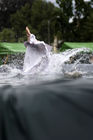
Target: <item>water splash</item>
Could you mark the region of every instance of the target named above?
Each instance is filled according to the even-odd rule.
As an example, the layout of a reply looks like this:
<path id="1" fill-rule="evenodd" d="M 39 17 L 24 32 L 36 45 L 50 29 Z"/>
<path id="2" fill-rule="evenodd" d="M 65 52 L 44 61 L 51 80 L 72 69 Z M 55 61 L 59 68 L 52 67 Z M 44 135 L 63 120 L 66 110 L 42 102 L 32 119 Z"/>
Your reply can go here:
<path id="1" fill-rule="evenodd" d="M 82 57 L 78 60 L 76 60 L 74 64 L 65 64 L 65 62 L 69 60 L 70 57 L 75 55 L 83 51 L 84 52 L 88 52 L 91 50 L 84 48 L 79 48 L 81 49 L 76 49 L 68 50 L 64 52 L 56 54 L 52 53 L 50 53 L 48 61 L 49 61 L 46 68 L 45 66 L 43 70 L 39 67 L 39 71 L 37 67 L 36 72 L 37 73 L 24 73 L 24 71 L 17 66 L 13 64 L 5 65 L 0 66 L 0 86 L 9 84 L 14 86 L 19 85 L 37 84 L 41 82 L 41 83 L 44 82 L 48 81 L 55 80 L 66 77 L 71 78 L 75 78 L 83 76 L 85 78 L 93 78 L 93 64 L 79 64 L 80 59 L 82 59 Z M 43 63 L 47 63 L 45 62 L 43 61 Z M 17 61 L 16 59 L 15 61 Z"/>
<path id="2" fill-rule="evenodd" d="M 64 63 L 69 60 L 70 57 L 76 55 L 78 53 L 83 52 L 81 51 L 85 52 L 89 52 L 90 50 L 86 48 L 82 48 L 78 49 L 79 48 L 75 49 L 70 49 L 64 52 L 56 54 L 51 54 L 50 58 L 49 59 L 49 64 L 45 71 L 43 72 L 46 73 L 56 73 L 54 74 L 60 73 L 64 73 Z M 77 64 L 78 64 L 79 60 L 77 60 L 73 65 L 72 67 L 75 69 Z M 81 57 L 80 59 L 82 59 Z"/>

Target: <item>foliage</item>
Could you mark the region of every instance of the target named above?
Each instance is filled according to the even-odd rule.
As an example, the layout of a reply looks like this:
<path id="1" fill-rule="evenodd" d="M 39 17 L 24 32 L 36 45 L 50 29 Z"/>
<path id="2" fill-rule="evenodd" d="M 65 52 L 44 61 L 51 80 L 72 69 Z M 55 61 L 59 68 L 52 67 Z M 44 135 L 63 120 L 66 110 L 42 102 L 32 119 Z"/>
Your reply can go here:
<path id="1" fill-rule="evenodd" d="M 5 42 L 15 42 L 15 32 L 14 31 L 10 29 L 5 28 L 1 31 L 3 32 L 0 32 L 0 41 Z"/>
<path id="2" fill-rule="evenodd" d="M 86 33 L 86 30 L 88 30 L 89 27 L 89 29 L 93 34 L 93 26 L 88 25 L 91 24 L 91 20 L 88 20 L 92 18 L 91 16 L 90 18 L 90 13 L 93 6 L 93 0 L 91 0 L 87 2 L 86 2 L 83 0 L 68 0 L 70 1 L 66 0 L 56 0 L 59 5 L 60 9 L 61 9 L 60 16 L 60 22 L 62 26 L 62 32 L 64 41 L 80 41 L 78 42 L 83 41 L 93 41 L 93 37 L 92 39 L 89 39 L 89 34 Z M 71 24 L 69 21 L 72 17 L 72 20 L 73 19 Z M 85 27 L 86 25 L 86 28 Z"/>
<path id="3" fill-rule="evenodd" d="M 5 28 L 10 28 L 11 27 L 10 24 L 10 15 L 14 13 L 27 3 L 29 3 L 32 7 L 32 3 L 36 0 L 1 0 L 0 3 L 0 31 L 1 29 L 7 27 Z"/>
<path id="4" fill-rule="evenodd" d="M 86 40 L 87 42 L 92 41 L 93 41 L 93 11 L 92 9 L 89 15 L 90 16 L 87 16 L 86 20 L 84 20 L 81 31 L 80 36 L 80 37 L 82 41 Z"/>
<path id="5" fill-rule="evenodd" d="M 23 35 L 25 39 L 24 33 L 25 27 L 29 24 L 31 23 L 31 9 L 30 4 L 26 3 L 28 4 L 24 4 L 26 5 L 24 6 L 19 10 L 17 10 L 17 12 L 15 14 L 11 15 L 10 21 L 13 29 L 15 31 L 16 35 L 16 36 L 17 41 L 19 37 L 20 39 Z"/>
<path id="6" fill-rule="evenodd" d="M 51 37 L 52 41 L 55 33 L 55 22 L 57 19 L 56 20 L 57 13 L 59 9 L 57 8 L 51 3 L 49 2 L 48 4 L 46 1 L 42 0 L 37 0 L 37 2 L 36 0 L 32 6 L 32 9 L 31 14 L 32 12 L 31 20 L 31 24 L 34 29 L 38 31 L 36 35 L 37 35 L 37 37 L 41 40 L 45 40 L 43 41 L 48 42 L 48 21 L 50 21 L 50 25 L 49 25 Z"/>
<path id="7" fill-rule="evenodd" d="M 12 27 L 14 30 L 16 34 L 16 39 L 20 41 L 21 39 L 21 41 L 25 39 L 26 37 L 25 38 L 25 33 L 24 31 L 26 26 L 28 26 L 30 29 L 32 33 L 36 35 L 38 39 L 43 40 L 46 42 L 48 42 L 48 20 L 51 20 L 50 28 L 51 38 L 53 40 L 54 35 L 56 31 L 55 29 L 54 31 L 55 25 L 56 18 L 55 18 L 59 9 L 55 7 L 52 3 L 47 3 L 46 1 L 42 0 L 37 0 L 33 3 L 32 8 L 28 3 L 19 10 L 17 10 L 17 12 L 12 15 L 11 16 L 10 20 Z"/>
<path id="8" fill-rule="evenodd" d="M 11 42 L 15 41 L 18 42 L 22 42 L 27 39 L 26 38 L 25 27 L 27 26 L 30 28 L 31 32 L 37 36 L 37 39 L 44 40 L 45 42 L 53 42 L 54 37 L 55 35 L 57 36 L 59 40 L 65 41 L 76 42 L 84 42 L 93 41 L 93 0 L 88 1 L 82 0 L 56 0 L 56 1 L 59 6 L 60 7 L 55 7 L 52 3 L 48 2 L 45 0 L 3 0 L 1 1 L 0 2 L 0 40 L 3 41 L 7 41 Z M 72 18 L 72 22 L 70 22 L 71 20 Z M 50 41 L 49 40 L 50 37 Z"/>

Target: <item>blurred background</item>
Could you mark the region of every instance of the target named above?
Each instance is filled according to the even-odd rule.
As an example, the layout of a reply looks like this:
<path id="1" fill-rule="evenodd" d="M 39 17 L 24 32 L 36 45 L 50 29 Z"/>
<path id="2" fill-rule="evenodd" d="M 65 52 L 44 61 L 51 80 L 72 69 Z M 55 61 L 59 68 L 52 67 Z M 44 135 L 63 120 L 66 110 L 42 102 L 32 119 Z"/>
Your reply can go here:
<path id="1" fill-rule="evenodd" d="M 23 42 L 26 40 L 25 29 L 26 25 L 30 28 L 31 32 L 37 36 L 37 39 L 42 40 L 49 44 L 53 43 L 56 39 L 56 37 L 59 42 L 92 42 L 93 40 L 93 0 L 0 0 L 0 42 Z"/>

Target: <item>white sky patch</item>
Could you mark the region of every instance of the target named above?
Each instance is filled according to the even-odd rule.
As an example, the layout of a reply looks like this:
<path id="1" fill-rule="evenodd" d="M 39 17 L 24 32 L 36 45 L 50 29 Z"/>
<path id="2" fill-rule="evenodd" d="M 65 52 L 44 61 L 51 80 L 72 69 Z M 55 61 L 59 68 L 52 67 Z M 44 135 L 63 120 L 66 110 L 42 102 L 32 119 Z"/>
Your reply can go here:
<path id="1" fill-rule="evenodd" d="M 49 1 L 53 3 L 56 3 L 56 0 L 47 0 L 45 1 Z"/>
<path id="2" fill-rule="evenodd" d="M 84 0 L 85 2 L 89 2 L 91 0 Z"/>
<path id="3" fill-rule="evenodd" d="M 73 9 L 73 14 L 75 14 L 75 0 L 72 1 Z"/>
<path id="4" fill-rule="evenodd" d="M 56 0 L 46 0 L 47 2 L 51 2 L 52 3 L 56 6 L 58 6 L 58 3 L 57 5 Z"/>
<path id="5" fill-rule="evenodd" d="M 45 1 L 50 1 L 50 2 L 55 4 L 56 5 L 57 5 L 56 0 L 47 0 Z M 90 2 L 92 0 L 83 0 L 86 2 Z M 73 0 L 73 1 L 74 1 L 75 0 Z"/>
<path id="6" fill-rule="evenodd" d="M 69 23 L 72 23 L 74 18 L 75 17 L 73 17 L 69 19 Z"/>

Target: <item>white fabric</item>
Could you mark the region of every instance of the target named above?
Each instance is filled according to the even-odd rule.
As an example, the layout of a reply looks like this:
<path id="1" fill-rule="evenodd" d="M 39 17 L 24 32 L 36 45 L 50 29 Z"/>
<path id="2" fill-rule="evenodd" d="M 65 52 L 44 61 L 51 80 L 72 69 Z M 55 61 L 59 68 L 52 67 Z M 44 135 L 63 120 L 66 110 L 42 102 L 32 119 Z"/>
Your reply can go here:
<path id="1" fill-rule="evenodd" d="M 23 71 L 27 73 L 34 73 L 39 72 L 43 69 L 45 68 L 48 63 L 49 52 L 50 50 L 49 51 L 49 46 L 47 45 L 42 41 L 38 41 L 35 37 L 35 35 L 31 34 L 30 37 L 30 42 L 25 42 L 26 50 L 24 62 Z M 51 46 L 50 47 L 51 49 Z"/>

